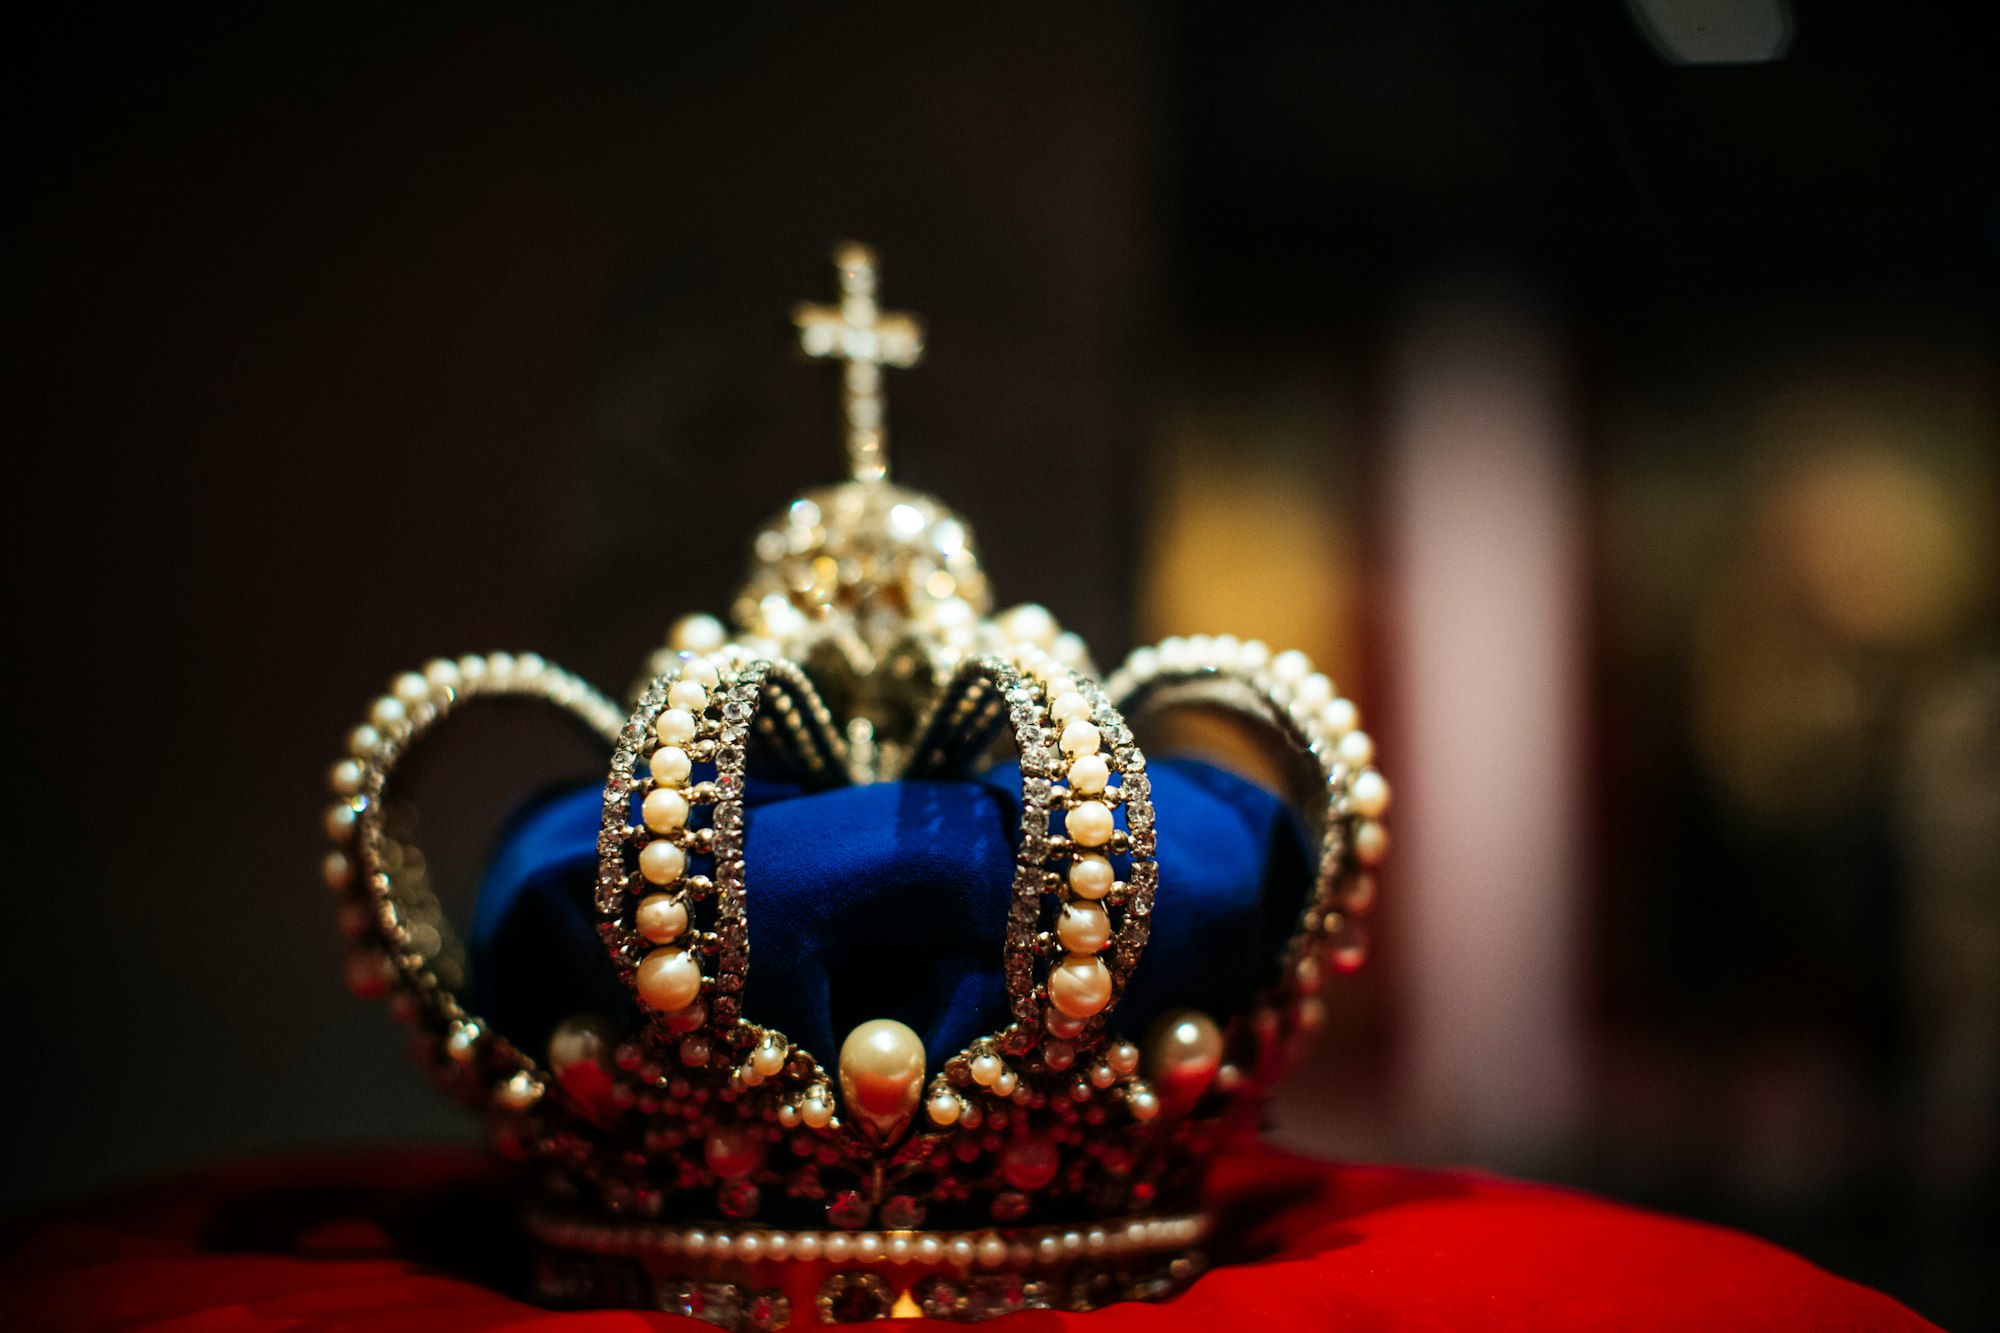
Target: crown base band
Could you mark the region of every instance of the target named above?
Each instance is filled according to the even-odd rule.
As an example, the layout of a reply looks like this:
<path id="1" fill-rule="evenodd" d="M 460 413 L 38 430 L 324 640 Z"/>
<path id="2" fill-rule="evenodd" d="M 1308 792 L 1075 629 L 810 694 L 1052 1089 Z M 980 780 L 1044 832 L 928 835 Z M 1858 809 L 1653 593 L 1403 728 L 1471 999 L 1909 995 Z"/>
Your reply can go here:
<path id="1" fill-rule="evenodd" d="M 1207 1265 L 1197 1247 L 1211 1229 L 1206 1214 L 1136 1216 L 1087 1227 L 1046 1226 L 969 1232 L 922 1231 L 784 1232 L 754 1228 L 730 1231 L 652 1222 L 622 1222 L 530 1210 L 526 1226 L 541 1248 L 535 1268 L 535 1297 L 552 1306 L 658 1309 L 747 1333 L 804 1325 L 860 1322 L 906 1314 L 971 1323 L 1026 1309 L 1090 1310 L 1122 1300 L 1162 1300 L 1185 1288 Z M 840 1251 L 838 1259 L 826 1256 L 829 1241 Z"/>

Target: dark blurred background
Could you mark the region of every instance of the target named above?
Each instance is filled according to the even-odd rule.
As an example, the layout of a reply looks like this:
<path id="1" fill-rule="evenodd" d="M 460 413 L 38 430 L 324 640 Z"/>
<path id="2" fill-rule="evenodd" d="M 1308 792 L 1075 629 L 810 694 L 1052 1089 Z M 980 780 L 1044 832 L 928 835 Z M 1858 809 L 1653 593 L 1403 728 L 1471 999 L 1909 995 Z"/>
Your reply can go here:
<path id="1" fill-rule="evenodd" d="M 974 520 L 1003 600 L 1041 599 L 1109 659 L 1159 633 L 1227 630 L 1307 647 L 1367 709 L 1399 797 L 1375 966 L 1339 990 L 1326 1039 L 1278 1107 L 1277 1136 L 1327 1154 L 1483 1162 L 1754 1230 L 1961 1329 L 1993 1325 L 2000 1229 L 2000 215 L 1990 49 L 1946 10 L 1791 9 L 1783 0 L 1420 1 L 1363 6 L 760 5 L 752 9 L 510 5 L 41 10 L 10 25 L 5 499 L 7 896 L 14 1111 L 0 1201 L 13 1210 L 226 1154 L 473 1131 L 419 1080 L 383 1014 L 348 998 L 317 864 L 323 763 L 387 676 L 438 652 L 533 647 L 617 692 L 682 611 L 726 608 L 752 524 L 839 467 L 833 377 L 788 355 L 791 302 L 830 296 L 829 242 L 856 235 L 883 250 L 885 303 L 928 317 L 932 354 L 890 385 L 900 478 L 943 494 Z M 439 859 L 469 884 L 488 819 L 576 756 L 528 729 L 470 742 Z M 1079 477 L 1093 487 L 1085 523 L 1055 497 Z"/>

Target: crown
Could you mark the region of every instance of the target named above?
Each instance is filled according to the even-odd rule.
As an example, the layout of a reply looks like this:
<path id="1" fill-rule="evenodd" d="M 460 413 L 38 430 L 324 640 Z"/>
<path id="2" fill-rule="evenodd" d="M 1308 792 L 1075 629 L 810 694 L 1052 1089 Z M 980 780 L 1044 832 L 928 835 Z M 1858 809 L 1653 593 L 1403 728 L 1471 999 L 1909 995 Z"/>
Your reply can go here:
<path id="1" fill-rule="evenodd" d="M 1170 1295 L 1199 1272 L 1211 1223 L 1201 1206 L 1203 1169 L 1219 1142 L 1242 1129 L 1320 1015 L 1323 976 L 1361 966 L 1388 794 L 1354 707 L 1302 655 L 1223 635 L 1165 639 L 1100 680 L 1081 640 L 1033 604 L 996 615 L 967 523 L 935 499 L 888 482 L 881 373 L 922 356 L 918 322 L 877 308 L 872 252 L 851 243 L 836 249 L 840 302 L 795 311 L 801 350 L 842 363 L 851 480 L 801 496 L 758 535 L 732 633 L 705 614 L 680 620 L 625 708 L 533 653 L 444 658 L 393 679 L 332 767 L 325 878 L 341 899 L 350 985 L 415 1027 L 419 1057 L 444 1088 L 487 1115 L 496 1147 L 519 1167 L 538 1248 L 533 1288 L 547 1303 L 663 1307 L 743 1330 L 922 1313 L 954 1319 Z M 562 842 L 569 886 L 548 901 L 575 918 L 590 955 L 561 963 L 609 997 L 543 1024 L 497 1016 L 570 1001 L 549 970 L 495 971 L 453 939 L 395 805 L 398 766 L 462 708 L 507 698 L 552 704 L 611 747 L 607 778 L 532 827 Z M 1286 800 L 1144 756 L 1132 725 L 1185 706 L 1222 712 L 1263 729 L 1290 766 Z M 1290 878 L 1271 869 L 1266 846 L 1227 819 L 1178 840 L 1169 815 L 1220 792 L 1243 807 L 1270 800 L 1296 853 Z M 951 1019 L 923 1034 L 895 1017 L 854 1022 L 811 963 L 829 952 L 887 1009 L 905 1011 L 941 978 Z M 854 884 L 901 883 L 858 926 L 836 903 Z M 1210 882 L 1249 904 L 1249 929 L 1205 917 Z M 771 978 L 752 983 L 752 920 L 766 924 Z M 959 958 L 967 933 L 996 954 L 986 971 Z M 871 832 L 895 848 L 891 862 L 853 851 Z M 1142 970 L 1150 939 L 1173 956 Z M 535 947 L 555 949 L 557 932 L 534 927 Z"/>

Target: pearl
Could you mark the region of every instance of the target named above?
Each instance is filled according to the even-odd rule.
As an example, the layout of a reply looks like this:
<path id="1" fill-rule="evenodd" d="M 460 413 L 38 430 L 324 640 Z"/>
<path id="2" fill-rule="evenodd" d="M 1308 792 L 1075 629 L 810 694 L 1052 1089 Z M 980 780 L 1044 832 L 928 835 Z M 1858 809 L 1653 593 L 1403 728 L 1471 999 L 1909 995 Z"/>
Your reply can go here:
<path id="1" fill-rule="evenodd" d="M 822 1249 L 820 1237 L 812 1232 L 802 1232 L 792 1239 L 792 1250 L 795 1257 L 803 1261 L 812 1261 L 820 1256 Z"/>
<path id="2" fill-rule="evenodd" d="M 375 727 L 365 724 L 353 728 L 348 737 L 348 746 L 351 753 L 360 757 L 366 757 L 378 750 L 382 742 L 381 735 Z"/>
<path id="3" fill-rule="evenodd" d="M 675 897 L 664 894 L 653 894 L 642 900 L 635 914 L 635 924 L 638 931 L 648 941 L 658 944 L 670 943 L 685 933 L 688 925 L 688 913 L 686 905 Z"/>
<path id="4" fill-rule="evenodd" d="M 1350 796 L 1355 812 L 1369 819 L 1377 818 L 1385 812 L 1389 804 L 1390 792 L 1387 782 L 1377 770 L 1367 769 L 1355 776 L 1350 785 Z"/>
<path id="5" fill-rule="evenodd" d="M 1073 901 L 1064 905 L 1057 920 L 1056 934 L 1063 947 L 1072 954 L 1093 954 L 1103 949 L 1110 939 L 1111 925 L 1108 915 L 1099 903 L 1088 901 Z"/>
<path id="6" fill-rule="evenodd" d="M 1109 971 L 1099 957 L 1072 954 L 1050 971 L 1047 985 L 1051 1001 L 1062 1013 L 1078 1018 L 1086 1018 L 1099 1012 L 1110 1002 L 1112 985 Z"/>
<path id="7" fill-rule="evenodd" d="M 796 1128 L 800 1121 L 800 1112 L 797 1105 L 789 1103 L 783 1103 L 778 1108 L 778 1121 L 781 1126 L 787 1129 Z"/>
<path id="8" fill-rule="evenodd" d="M 682 617 L 672 628 L 669 641 L 673 648 L 694 652 L 710 652 L 722 646 L 726 639 L 726 630 L 719 620 L 707 614 L 696 613 Z"/>
<path id="9" fill-rule="evenodd" d="M 1129 1075 L 1137 1069 L 1140 1061 L 1140 1053 L 1137 1047 L 1128 1042 L 1121 1042 L 1112 1046 L 1106 1053 L 1107 1064 L 1119 1075 Z"/>
<path id="10" fill-rule="evenodd" d="M 681 680 L 692 680 L 700 684 L 706 689 L 713 690 L 720 685 L 720 674 L 712 663 L 701 657 L 690 657 L 683 664 L 680 674 Z"/>
<path id="11" fill-rule="evenodd" d="M 684 710 L 692 714 L 699 714 L 706 709 L 708 701 L 708 690 L 699 681 L 683 678 L 673 683 L 668 689 L 667 700 L 670 707 Z"/>
<path id="12" fill-rule="evenodd" d="M 908 1262 L 912 1256 L 912 1243 L 908 1236 L 900 1233 L 891 1235 L 888 1239 L 885 1248 L 885 1253 L 890 1262 L 899 1264 Z"/>
<path id="13" fill-rule="evenodd" d="M 851 1239 L 844 1234 L 835 1233 L 826 1237 L 822 1246 L 822 1250 L 827 1260 L 836 1263 L 844 1262 L 848 1258 L 852 1245 Z"/>
<path id="14" fill-rule="evenodd" d="M 329 785 L 334 795 L 350 797 L 358 793 L 363 785 L 365 770 L 358 760 L 350 758 L 338 761 L 331 768 L 329 774 Z"/>
<path id="15" fill-rule="evenodd" d="M 1073 1017 L 1053 1008 L 1044 1014 L 1044 1027 L 1050 1035 L 1062 1040 L 1066 1040 L 1079 1036 L 1085 1025 L 1085 1017 Z"/>
<path id="16" fill-rule="evenodd" d="M 420 672 L 405 672 L 395 678 L 391 685 L 391 692 L 408 707 L 426 702 L 430 694 L 430 684 Z"/>
<path id="17" fill-rule="evenodd" d="M 1117 1075 L 1108 1064 L 1100 1064 L 1091 1070 L 1088 1077 L 1093 1086 L 1099 1089 L 1109 1088 L 1116 1080 Z"/>
<path id="18" fill-rule="evenodd" d="M 1292 697 L 1293 706 L 1304 711 L 1308 715 L 1315 714 L 1333 698 L 1332 682 L 1325 674 L 1315 673 L 1299 681 L 1293 690 Z"/>
<path id="19" fill-rule="evenodd" d="M 775 1260 L 783 1260 L 789 1257 L 792 1246 L 791 1236 L 783 1231 L 773 1231 L 765 1234 L 764 1245 L 769 1257 Z"/>
<path id="20" fill-rule="evenodd" d="M 1057 724 L 1065 724 L 1074 720 L 1087 720 L 1090 713 L 1090 705 L 1087 699 L 1081 694 L 1072 690 L 1056 696 L 1050 707 L 1050 715 Z"/>
<path id="21" fill-rule="evenodd" d="M 1352 768 L 1362 768 L 1371 763 L 1374 756 L 1374 745 L 1371 737 L 1365 731 L 1353 730 L 1341 737 L 1337 747 L 1337 753 L 1340 759 Z"/>
<path id="22" fill-rule="evenodd" d="M 685 783 L 691 772 L 691 761 L 686 751 L 676 746 L 663 746 L 655 751 L 651 758 L 650 765 L 652 775 L 656 782 L 668 787 L 677 787 Z"/>
<path id="23" fill-rule="evenodd" d="M 1161 1016 L 1147 1035 L 1144 1061 L 1147 1078 L 1176 1114 L 1187 1110 L 1207 1091 L 1222 1063 L 1225 1039 L 1213 1019 L 1194 1009 L 1180 1009 Z"/>
<path id="24" fill-rule="evenodd" d="M 999 1156 L 999 1172 L 1011 1187 L 1025 1191 L 1036 1191 L 1047 1185 L 1055 1177 L 1060 1165 L 1060 1153 L 1055 1141 L 1043 1134 L 1029 1133 L 1013 1139 L 1006 1144 Z"/>
<path id="25" fill-rule="evenodd" d="M 1351 700 L 1344 698 L 1336 698 L 1326 705 L 1322 713 L 1322 724 L 1331 735 L 1339 738 L 1359 726 L 1359 710 Z"/>
<path id="26" fill-rule="evenodd" d="M 740 1122 L 723 1124 L 709 1134 L 703 1145 L 704 1157 L 709 1168 L 722 1178 L 731 1179 L 749 1174 L 761 1163 L 764 1153 L 763 1140 L 754 1127 Z"/>
<path id="27" fill-rule="evenodd" d="M 456 689 L 462 679 L 458 665 L 450 660 L 439 658 L 427 663 L 423 673 L 428 684 L 435 689 Z"/>
<path id="28" fill-rule="evenodd" d="M 976 1253 L 979 1264 L 984 1267 L 997 1268 L 1005 1262 L 1007 1253 L 1005 1241 L 997 1235 L 987 1234 L 978 1240 Z"/>
<path id="29" fill-rule="evenodd" d="M 1098 847 L 1110 842 L 1114 829 L 1111 809 L 1101 801 L 1089 799 L 1066 812 L 1065 827 L 1069 837 L 1078 845 L 1084 847 Z"/>
<path id="30" fill-rule="evenodd" d="M 1259 670 L 1268 665 L 1271 656 L 1269 646 L 1259 639 L 1252 639 L 1241 642 L 1237 654 L 1238 666 L 1248 670 Z"/>
<path id="31" fill-rule="evenodd" d="M 1018 1077 L 1013 1071 L 1009 1070 L 1001 1073 L 993 1082 L 992 1089 L 998 1097 L 1011 1097 L 1019 1083 Z"/>
<path id="32" fill-rule="evenodd" d="M 825 1128 L 831 1121 L 833 1112 L 831 1105 L 816 1095 L 807 1099 L 802 1105 L 800 1114 L 807 1127 L 814 1129 Z"/>
<path id="33" fill-rule="evenodd" d="M 779 1042 L 768 1037 L 753 1050 L 750 1062 L 753 1069 L 759 1074 L 767 1078 L 777 1075 L 783 1068 L 787 1053 L 785 1047 Z"/>
<path id="34" fill-rule="evenodd" d="M 697 730 L 695 716 L 686 709 L 678 708 L 668 708 L 662 712 L 656 720 L 655 729 L 659 742 L 663 745 L 684 745 L 694 739 Z"/>
<path id="35" fill-rule="evenodd" d="M 1115 874 L 1110 861 L 1101 855 L 1085 854 L 1075 858 L 1070 866 L 1068 878 L 1071 890 L 1081 897 L 1094 900 L 1103 898 L 1115 884 Z"/>
<path id="36" fill-rule="evenodd" d="M 393 696 L 382 696 L 375 701 L 370 711 L 370 721 L 377 728 L 384 731 L 392 730 L 404 722 L 407 714 L 404 704 Z"/>
<path id="37" fill-rule="evenodd" d="M 949 1126 L 958 1120 L 963 1109 L 962 1104 L 956 1096 L 948 1092 L 940 1092 L 932 1097 L 927 1104 L 927 1113 L 932 1121 L 941 1126 Z"/>
<path id="38" fill-rule="evenodd" d="M 504 1108 L 519 1111 L 525 1110 L 534 1105 L 544 1094 L 546 1088 L 527 1071 L 518 1071 L 505 1082 L 496 1087 L 493 1094 L 495 1101 Z"/>
<path id="39" fill-rule="evenodd" d="M 921 1038 L 907 1026 L 894 1020 L 878 1019 L 861 1024 L 850 1033 L 841 1048 L 838 1065 L 843 1100 L 856 1120 L 883 1142 L 895 1137 L 906 1126 L 920 1099 L 925 1070 L 925 1058 Z"/>
<path id="40" fill-rule="evenodd" d="M 661 839 L 648 843 L 641 851 L 639 861 L 641 873 L 650 884 L 669 885 L 679 880 L 685 868 L 686 856 L 684 851 L 672 842 Z"/>
<path id="41" fill-rule="evenodd" d="M 945 1244 L 935 1235 L 926 1234 L 919 1237 L 916 1247 L 916 1254 L 919 1261 L 926 1264 L 935 1264 L 943 1254 Z"/>
<path id="42" fill-rule="evenodd" d="M 556 1079 L 573 1098 L 588 1107 L 609 1091 L 617 1034 L 608 1021 L 595 1014 L 578 1014 L 564 1020 L 556 1027 L 549 1040 L 547 1054 L 549 1067 Z"/>
<path id="43" fill-rule="evenodd" d="M 1386 855 L 1389 843 L 1387 830 L 1379 823 L 1372 820 L 1363 820 L 1355 826 L 1352 837 L 1355 855 L 1364 864 L 1372 866 L 1380 863 Z"/>
<path id="44" fill-rule="evenodd" d="M 1161 1106 L 1155 1094 L 1143 1089 L 1137 1089 L 1128 1094 L 1126 1101 L 1128 1109 L 1136 1120 L 1143 1122 L 1149 1121 L 1156 1117 Z"/>
<path id="45" fill-rule="evenodd" d="M 327 853 L 322 862 L 322 875 L 328 887 L 337 890 L 344 890 L 351 884 L 353 875 L 353 864 L 344 852 L 334 850 Z"/>
<path id="46" fill-rule="evenodd" d="M 1064 753 L 1073 757 L 1097 753 L 1101 745 L 1101 734 L 1096 725 L 1082 718 L 1073 718 L 1064 725 L 1060 740 L 1060 747 Z"/>
<path id="47" fill-rule="evenodd" d="M 1012 642 L 1023 643 L 1049 644 L 1057 636 L 1058 628 L 1054 616 L 1040 604 L 1026 603 L 1009 609 L 1000 616 L 1000 628 Z"/>
<path id="48" fill-rule="evenodd" d="M 973 1081 L 982 1086 L 991 1086 L 1005 1068 L 1000 1058 L 987 1054 L 974 1057 L 968 1064 Z"/>
<path id="49" fill-rule="evenodd" d="M 882 1245 L 880 1234 L 869 1232 L 865 1232 L 853 1238 L 853 1253 L 857 1261 L 865 1263 L 875 1261 L 881 1255 Z"/>
<path id="50" fill-rule="evenodd" d="M 699 1257 L 707 1253 L 709 1246 L 709 1236 L 701 1229 L 692 1229 L 682 1234 L 681 1242 L 683 1251 L 690 1256 Z"/>
<path id="51" fill-rule="evenodd" d="M 698 994 L 703 981 L 696 959 L 682 949 L 669 947 L 653 951 L 642 961 L 638 970 L 637 987 L 641 998 L 653 1009 L 670 1012 L 686 1008 Z"/>
<path id="52" fill-rule="evenodd" d="M 1161 666 L 1160 654 L 1155 647 L 1143 647 L 1133 651 L 1127 659 L 1125 669 L 1133 676 L 1141 680 L 1149 679 L 1158 673 Z"/>
<path id="53" fill-rule="evenodd" d="M 711 1045 L 707 1038 L 699 1036 L 690 1036 L 683 1039 L 678 1048 L 678 1057 L 682 1064 L 694 1068 L 706 1066 L 712 1054 Z"/>
<path id="54" fill-rule="evenodd" d="M 1296 650 L 1288 650 L 1279 654 L 1272 661 L 1270 669 L 1272 676 L 1281 683 L 1292 684 L 1304 679 L 1312 670 L 1310 660 L 1302 653 Z"/>
<path id="55" fill-rule="evenodd" d="M 1049 1069 L 1059 1071 L 1067 1069 L 1073 1064 L 1075 1052 L 1073 1044 L 1067 1040 L 1056 1038 L 1049 1038 L 1042 1043 L 1043 1062 Z"/>
<path id="56" fill-rule="evenodd" d="M 642 804 L 642 818 L 647 829 L 657 834 L 672 834 L 685 826 L 689 813 L 689 804 L 684 794 L 669 788 L 656 788 L 648 793 Z"/>
<path id="57" fill-rule="evenodd" d="M 962 1268 L 970 1265 L 975 1255 L 975 1247 L 970 1239 L 963 1237 L 954 1237 L 947 1247 L 949 1257 L 952 1263 Z"/>
<path id="58" fill-rule="evenodd" d="M 744 1234 L 737 1239 L 735 1248 L 737 1256 L 746 1261 L 754 1261 L 762 1255 L 764 1248 L 763 1238 L 756 1232 L 752 1231 Z"/>
<path id="59" fill-rule="evenodd" d="M 358 819 L 358 814 L 351 804 L 344 802 L 338 802 L 329 806 L 325 812 L 324 821 L 325 830 L 329 837 L 337 841 L 344 841 L 350 836 Z"/>
<path id="60" fill-rule="evenodd" d="M 1101 754 L 1092 753 L 1080 756 L 1072 763 L 1068 773 L 1068 781 L 1072 790 L 1081 795 L 1094 795 L 1105 791 L 1110 772 L 1108 762 Z"/>

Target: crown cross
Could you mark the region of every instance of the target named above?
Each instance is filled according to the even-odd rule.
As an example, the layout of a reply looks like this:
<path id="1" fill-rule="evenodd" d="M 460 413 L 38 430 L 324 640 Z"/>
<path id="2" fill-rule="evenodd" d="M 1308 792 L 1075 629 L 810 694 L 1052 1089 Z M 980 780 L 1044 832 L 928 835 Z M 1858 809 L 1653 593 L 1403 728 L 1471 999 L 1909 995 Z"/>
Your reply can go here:
<path id="1" fill-rule="evenodd" d="M 836 247 L 833 257 L 839 274 L 840 300 L 837 305 L 800 304 L 794 309 L 794 323 L 799 331 L 801 349 L 811 358 L 844 360 L 844 405 L 850 473 L 856 481 L 879 481 L 887 476 L 885 409 L 881 383 L 881 366 L 908 368 L 918 363 L 923 351 L 922 324 L 909 313 L 880 311 L 876 301 L 876 259 L 872 248 L 850 241 Z"/>

